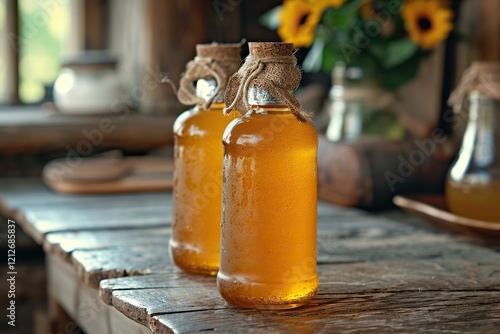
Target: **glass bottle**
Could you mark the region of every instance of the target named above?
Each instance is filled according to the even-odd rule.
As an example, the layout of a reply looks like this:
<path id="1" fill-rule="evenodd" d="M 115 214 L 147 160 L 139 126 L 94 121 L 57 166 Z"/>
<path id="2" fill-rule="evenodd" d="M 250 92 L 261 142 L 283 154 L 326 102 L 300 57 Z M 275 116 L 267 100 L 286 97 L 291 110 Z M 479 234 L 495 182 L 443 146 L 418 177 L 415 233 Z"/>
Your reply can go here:
<path id="1" fill-rule="evenodd" d="M 381 87 L 377 82 L 369 77 L 361 67 L 348 67 L 340 61 L 335 64 L 332 74 L 332 86 L 329 93 L 329 98 L 326 103 L 326 109 L 330 117 L 325 136 L 332 142 L 350 142 L 362 139 L 373 138 L 384 138 L 394 140 L 402 139 L 404 135 L 404 130 L 400 124 L 395 109 L 395 96 Z"/>
<path id="2" fill-rule="evenodd" d="M 236 111 L 226 116 L 223 112 L 223 91 L 221 91 L 214 100 L 209 109 L 196 107 L 185 112 L 176 119 L 174 126 L 174 195 L 172 234 L 169 244 L 170 254 L 174 263 L 185 272 L 208 275 L 215 275 L 218 271 L 220 259 L 220 231 L 222 179 L 222 162 L 223 156 L 222 137 L 225 127 L 237 116 Z M 196 95 L 206 100 L 212 97 L 216 90 L 217 84 L 215 79 L 198 79 L 196 86 Z M 239 67 L 239 55 L 236 63 Z"/>
<path id="3" fill-rule="evenodd" d="M 446 198 L 449 209 L 455 214 L 469 218 L 492 222 L 500 222 L 500 115 L 499 102 L 473 91 L 469 96 L 469 106 L 468 121 L 459 155 L 450 170 L 446 186 Z"/>
<path id="4" fill-rule="evenodd" d="M 316 131 L 310 123 L 297 121 L 290 108 L 261 88 L 250 88 L 248 101 L 253 111 L 232 121 L 224 132 L 223 191 L 223 204 L 221 242 L 221 264 L 217 279 L 219 291 L 225 300 L 238 307 L 264 309 L 284 309 L 297 307 L 306 303 L 315 296 L 319 283 L 316 268 L 317 168 L 316 158 L 318 141 Z"/>

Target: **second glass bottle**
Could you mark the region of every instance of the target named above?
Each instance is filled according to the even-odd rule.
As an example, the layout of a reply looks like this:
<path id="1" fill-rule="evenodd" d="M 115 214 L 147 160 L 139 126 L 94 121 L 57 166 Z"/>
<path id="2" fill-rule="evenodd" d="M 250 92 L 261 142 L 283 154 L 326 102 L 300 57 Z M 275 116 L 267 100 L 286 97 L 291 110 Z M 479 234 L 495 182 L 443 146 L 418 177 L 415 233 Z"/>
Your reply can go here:
<path id="1" fill-rule="evenodd" d="M 194 108 L 189 110 L 180 115 L 174 123 L 174 201 L 172 231 L 169 247 L 172 260 L 181 269 L 190 273 L 209 275 L 214 275 L 218 272 L 220 257 L 220 231 L 222 180 L 222 168 L 223 148 L 221 142 L 224 129 L 235 118 L 236 112 L 226 116 L 222 113 L 225 84 L 228 78 L 240 67 L 240 44 L 198 44 L 197 49 L 197 57 L 187 65 L 183 79 L 187 84 L 183 85 L 182 79 L 178 95 L 179 100 L 185 104 L 199 104 Z M 196 81 L 196 96 L 194 92 L 194 81 Z"/>

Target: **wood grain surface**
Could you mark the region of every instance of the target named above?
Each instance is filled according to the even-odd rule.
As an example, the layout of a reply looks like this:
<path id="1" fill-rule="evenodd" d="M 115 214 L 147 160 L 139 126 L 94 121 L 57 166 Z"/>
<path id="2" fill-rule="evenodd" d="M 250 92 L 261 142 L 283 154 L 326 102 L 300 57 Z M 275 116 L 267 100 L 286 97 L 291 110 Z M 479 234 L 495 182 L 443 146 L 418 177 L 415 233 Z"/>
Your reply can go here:
<path id="1" fill-rule="evenodd" d="M 49 257 L 48 282 L 50 289 L 64 308 L 88 329 L 113 333 L 140 332 L 140 327 L 158 333 L 216 331 L 227 333 L 359 333 L 363 332 L 428 333 L 500 333 L 500 255 L 498 249 L 478 241 L 436 230 L 416 218 L 397 211 L 373 214 L 323 203 L 318 204 L 318 270 L 321 284 L 316 298 L 308 305 L 298 309 L 285 311 L 240 310 L 229 306 L 218 294 L 215 277 L 194 276 L 183 273 L 172 264 L 168 255 L 172 202 L 172 196 L 166 193 L 104 196 L 65 196 L 52 193 L 35 180 L 0 180 L 1 214 L 14 214 L 21 227 L 43 246 Z M 97 310 L 91 322 L 85 316 L 85 306 Z"/>
<path id="2" fill-rule="evenodd" d="M 261 333 L 265 332 L 280 333 L 451 333 L 467 332 L 472 333 L 499 333 L 500 327 L 498 304 L 500 303 L 500 292 L 417 292 L 349 294 L 319 295 L 315 303 L 305 308 L 281 312 L 265 312 L 230 308 L 218 309 L 216 304 L 209 310 L 189 312 L 180 311 L 167 315 L 156 315 L 149 321 L 151 329 L 156 333 L 186 333 L 212 331 L 227 333 Z"/>
<path id="3" fill-rule="evenodd" d="M 167 243 L 170 235 L 170 228 L 139 228 L 141 229 L 109 230 L 102 230 L 67 232 L 51 233 L 47 234 L 43 244 L 45 252 L 54 254 L 71 263 L 71 255 L 73 251 L 98 250 L 102 249 L 115 248 L 118 246 L 137 245 L 151 245 Z"/>
<path id="4" fill-rule="evenodd" d="M 49 190 L 37 179 L 20 180 L 16 181 L 1 179 L 0 184 L 0 206 L 8 217 L 16 219 L 17 223 L 38 243 L 42 244 L 46 234 L 57 232 L 103 230 L 128 228 L 167 227 L 171 225 L 171 193 L 161 193 L 125 194 L 111 196 L 105 195 L 62 195 Z"/>

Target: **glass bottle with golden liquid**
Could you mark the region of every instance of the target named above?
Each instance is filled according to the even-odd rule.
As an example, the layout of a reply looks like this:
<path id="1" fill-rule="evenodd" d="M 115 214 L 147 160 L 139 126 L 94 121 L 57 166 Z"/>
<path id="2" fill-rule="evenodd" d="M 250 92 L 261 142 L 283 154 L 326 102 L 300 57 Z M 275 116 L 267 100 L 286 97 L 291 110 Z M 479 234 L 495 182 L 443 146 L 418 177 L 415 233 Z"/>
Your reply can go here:
<path id="1" fill-rule="evenodd" d="M 451 211 L 461 216 L 486 221 L 500 223 L 500 103 L 490 98 L 484 97 L 475 90 L 469 94 L 469 106 L 468 123 L 465 131 L 461 149 L 457 158 L 450 170 L 446 186 L 446 197 L 448 206 Z"/>
<path id="2" fill-rule="evenodd" d="M 208 109 L 196 107 L 181 114 L 174 123 L 174 200 L 172 234 L 169 244 L 170 254 L 174 263 L 184 271 L 195 274 L 214 275 L 218 272 L 220 257 L 220 229 L 222 181 L 222 162 L 223 156 L 222 135 L 227 125 L 236 117 L 236 113 L 224 115 L 223 91 L 221 91 Z M 196 87 L 197 96 L 207 100 L 213 96 L 217 87 L 215 79 L 198 79 Z M 239 44 L 237 47 L 236 70 L 239 66 Z M 203 51 L 210 51 L 210 45 L 206 45 Z"/>
<path id="3" fill-rule="evenodd" d="M 317 134 L 311 123 L 298 121 L 287 106 L 263 89 L 253 87 L 249 92 L 249 104 L 253 106 L 251 112 L 231 122 L 224 133 L 223 190 L 223 206 L 221 240 L 221 264 L 217 279 L 219 291 L 225 300 L 238 307 L 264 309 L 284 309 L 298 307 L 305 304 L 315 296 L 319 282 L 316 269 L 317 170 Z"/>

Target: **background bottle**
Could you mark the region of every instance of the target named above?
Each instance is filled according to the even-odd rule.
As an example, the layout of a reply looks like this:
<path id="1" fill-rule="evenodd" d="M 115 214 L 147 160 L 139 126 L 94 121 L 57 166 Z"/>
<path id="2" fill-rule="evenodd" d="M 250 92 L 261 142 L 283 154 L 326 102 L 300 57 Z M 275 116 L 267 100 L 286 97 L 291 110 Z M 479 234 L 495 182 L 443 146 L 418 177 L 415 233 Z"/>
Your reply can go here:
<path id="1" fill-rule="evenodd" d="M 197 79 L 197 75 L 204 77 L 197 80 L 195 97 L 188 89 L 181 93 L 186 93 L 187 97 L 182 95 L 181 102 L 214 100 L 209 107 L 198 106 L 181 114 L 174 123 L 174 163 L 175 167 L 174 182 L 174 201 L 172 235 L 169 245 L 172 260 L 178 267 L 187 272 L 199 274 L 216 275 L 219 266 L 220 252 L 220 231 L 223 147 L 221 141 L 224 130 L 231 120 L 236 117 L 236 113 L 224 115 L 222 111 L 224 105 L 223 101 L 224 87 L 218 87 L 226 84 L 227 78 L 239 68 L 240 60 L 240 46 L 233 44 L 213 44 L 209 45 L 197 45 L 197 58 L 187 66 L 186 77 L 190 80 Z M 212 78 L 213 70 L 218 76 L 218 81 Z M 185 87 L 192 87 L 193 82 L 189 81 Z"/>
<path id="2" fill-rule="evenodd" d="M 446 198 L 449 209 L 456 214 L 473 219 L 500 223 L 500 165 L 500 102 L 483 95 L 476 91 L 472 91 L 469 95 L 468 121 L 459 155 L 450 170 L 446 185 Z"/>

